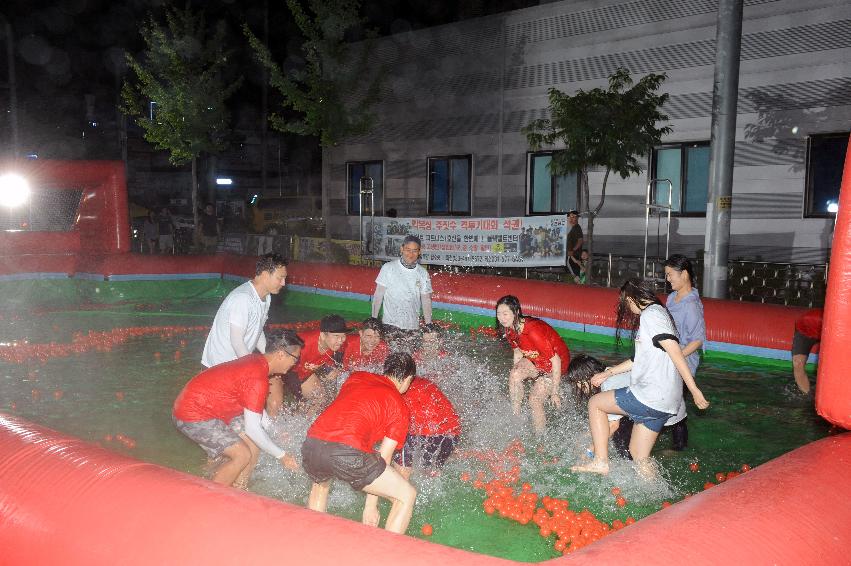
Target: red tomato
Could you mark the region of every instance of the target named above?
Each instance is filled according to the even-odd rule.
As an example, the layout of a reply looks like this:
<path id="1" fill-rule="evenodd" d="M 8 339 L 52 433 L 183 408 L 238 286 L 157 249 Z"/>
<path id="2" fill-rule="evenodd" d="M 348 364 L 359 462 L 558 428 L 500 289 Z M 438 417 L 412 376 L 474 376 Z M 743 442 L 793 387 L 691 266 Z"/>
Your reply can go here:
<path id="1" fill-rule="evenodd" d="M 696 462 L 691 462 L 689 465 L 689 470 L 690 468 L 691 472 L 695 472 L 695 473 L 699 471 L 699 464 Z"/>
<path id="2" fill-rule="evenodd" d="M 427 523 L 422 526 L 421 531 L 424 536 L 431 536 L 433 533 L 433 526 Z"/>
<path id="3" fill-rule="evenodd" d="M 621 489 L 618 487 L 615 487 L 611 488 L 611 493 L 615 496 L 619 496 L 621 493 Z"/>
<path id="4" fill-rule="evenodd" d="M 627 500 L 626 502 L 625 498 L 618 496 L 615 501 L 618 506 L 621 507 L 623 507 L 627 504 Z"/>

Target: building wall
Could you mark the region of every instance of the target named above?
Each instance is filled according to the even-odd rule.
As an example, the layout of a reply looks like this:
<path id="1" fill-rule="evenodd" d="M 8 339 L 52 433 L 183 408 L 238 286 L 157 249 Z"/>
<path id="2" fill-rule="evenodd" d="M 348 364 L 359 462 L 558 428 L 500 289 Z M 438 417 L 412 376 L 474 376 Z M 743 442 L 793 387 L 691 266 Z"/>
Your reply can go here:
<path id="1" fill-rule="evenodd" d="M 600 0 L 554 2 L 537 7 L 382 38 L 374 58 L 388 69 L 385 90 L 374 131 L 323 151 L 323 184 L 327 191 L 329 223 L 334 237 L 358 237 L 357 216 L 346 215 L 346 161 L 384 160 L 385 209 L 396 208 L 400 216 L 419 216 L 427 213 L 427 157 L 456 154 L 473 154 L 472 216 L 525 215 L 527 196 L 527 142 L 519 130 L 533 119 L 547 116 L 547 89 L 554 87 L 566 92 L 605 86 L 608 75 L 622 65 L 636 77 L 652 72 L 668 74 L 663 90 L 671 95 L 666 110 L 674 131 L 665 142 L 709 141 L 715 48 L 716 1 L 707 0 Z M 806 145 L 809 134 L 851 131 L 851 4 L 845 0 L 745 0 L 736 140 L 730 258 L 809 262 L 826 261 L 833 220 L 803 217 Z M 595 225 L 595 251 L 641 254 L 644 247 L 644 195 L 649 173 L 623 180 L 610 177 L 604 206 Z M 693 256 L 704 247 L 704 217 L 677 217 L 671 223 L 671 250 Z M 599 199 L 602 171 L 591 173 L 592 207 Z M 650 252 L 656 249 L 654 224 Z"/>

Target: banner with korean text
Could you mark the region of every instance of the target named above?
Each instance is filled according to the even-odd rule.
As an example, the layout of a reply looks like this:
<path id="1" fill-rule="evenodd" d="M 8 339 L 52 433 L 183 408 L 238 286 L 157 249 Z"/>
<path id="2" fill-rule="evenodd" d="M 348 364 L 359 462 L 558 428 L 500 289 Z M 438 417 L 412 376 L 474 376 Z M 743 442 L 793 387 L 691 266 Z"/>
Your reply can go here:
<path id="1" fill-rule="evenodd" d="M 376 259 L 387 260 L 398 258 L 402 241 L 407 234 L 418 236 L 422 240 L 421 263 L 439 265 L 526 267 L 565 265 L 566 232 L 566 217 L 562 215 L 549 216 L 493 218 L 399 218 L 375 217 L 370 245 L 373 255 Z M 366 221 L 367 228 L 372 218 Z"/>

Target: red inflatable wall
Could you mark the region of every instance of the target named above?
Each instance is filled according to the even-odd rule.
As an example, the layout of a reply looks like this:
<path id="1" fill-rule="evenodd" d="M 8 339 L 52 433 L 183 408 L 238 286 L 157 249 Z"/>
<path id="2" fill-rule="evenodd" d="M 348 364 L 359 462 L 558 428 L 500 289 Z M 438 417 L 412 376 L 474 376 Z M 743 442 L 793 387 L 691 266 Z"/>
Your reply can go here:
<path id="1" fill-rule="evenodd" d="M 851 380 L 848 375 L 851 362 L 851 350 L 848 345 L 851 338 L 851 209 L 851 142 L 846 157 L 840 194 L 840 207 L 837 215 L 825 307 L 816 392 L 816 408 L 819 414 L 831 422 L 851 430 Z"/>
<path id="2" fill-rule="evenodd" d="M 124 166 L 122 162 L 110 161 L 66 161 L 32 160 L 17 163 L 14 167 L 4 163 L 3 172 L 13 171 L 27 179 L 32 187 L 44 190 L 63 190 L 82 189 L 82 196 L 76 220 L 70 232 L 0 232 L 0 248 L 3 254 L 57 254 L 81 252 L 103 254 L 127 252 L 130 246 L 128 206 Z"/>
<path id="3" fill-rule="evenodd" d="M 12 565 L 134 565 L 171 564 L 208 566 L 222 564 L 307 564 L 323 566 L 359 565 L 372 566 L 383 560 L 402 561 L 406 566 L 465 565 L 496 565 L 513 563 L 363 526 L 358 523 L 217 485 L 200 478 L 127 458 L 16 418 L 0 415 L 0 563 Z M 851 433 L 818 441 L 767 463 L 739 477 L 667 508 L 572 554 L 549 562 L 569 564 L 810 564 L 846 564 L 851 546 L 851 509 L 843 495 L 851 489 L 848 467 L 851 462 Z"/>

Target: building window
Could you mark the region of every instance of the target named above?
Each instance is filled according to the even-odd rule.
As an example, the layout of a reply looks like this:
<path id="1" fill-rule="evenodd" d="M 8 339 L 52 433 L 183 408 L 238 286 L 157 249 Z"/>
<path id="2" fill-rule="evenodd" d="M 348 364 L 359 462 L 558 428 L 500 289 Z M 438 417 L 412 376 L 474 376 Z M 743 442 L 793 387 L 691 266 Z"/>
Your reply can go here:
<path id="1" fill-rule="evenodd" d="M 347 162 L 347 207 L 349 215 L 358 215 L 360 211 L 361 195 L 361 178 L 368 177 L 373 180 L 373 195 L 376 215 L 383 215 L 383 161 L 367 161 L 363 162 Z M 363 195 L 364 208 L 363 215 L 371 215 L 370 200 L 368 195 Z"/>
<path id="2" fill-rule="evenodd" d="M 571 210 L 579 210 L 580 206 L 578 183 L 578 175 L 575 173 L 559 176 L 552 175 L 549 168 L 552 158 L 553 152 L 528 153 L 527 169 L 529 173 L 528 182 L 528 211 L 529 215 L 542 214 L 555 214 L 566 213 Z"/>
<path id="3" fill-rule="evenodd" d="M 848 147 L 849 133 L 814 135 L 808 138 L 805 202 L 805 217 L 832 217 L 839 203 L 839 196 L 845 158 Z"/>
<path id="4" fill-rule="evenodd" d="M 671 201 L 673 212 L 682 215 L 705 216 L 708 188 L 710 149 L 709 142 L 698 142 L 657 147 L 653 151 L 651 173 L 651 179 L 657 179 L 655 186 L 655 203 L 663 205 L 668 205 L 670 186 L 660 179 L 670 179 L 673 190 Z"/>
<path id="5" fill-rule="evenodd" d="M 435 157 L 428 158 L 429 184 L 428 213 L 435 215 L 471 215 L 471 187 L 472 155 L 459 156 Z"/>

